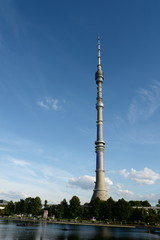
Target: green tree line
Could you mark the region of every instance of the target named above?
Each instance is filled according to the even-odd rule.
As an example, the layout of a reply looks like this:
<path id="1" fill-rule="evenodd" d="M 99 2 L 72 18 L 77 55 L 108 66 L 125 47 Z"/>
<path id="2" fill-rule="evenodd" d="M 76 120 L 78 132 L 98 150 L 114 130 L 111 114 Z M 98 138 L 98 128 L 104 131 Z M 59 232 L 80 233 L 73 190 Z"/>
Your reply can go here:
<path id="1" fill-rule="evenodd" d="M 17 214 L 30 215 L 38 215 L 42 214 L 42 206 L 41 199 L 39 197 L 33 198 L 29 197 L 24 200 L 22 199 L 19 201 L 14 203 L 11 200 L 5 208 L 3 212 L 4 215 L 12 215 Z"/>
<path id="2" fill-rule="evenodd" d="M 83 205 L 81 205 L 80 200 L 77 196 L 73 196 L 69 202 L 69 204 L 65 199 L 57 205 L 49 205 L 46 199 L 44 203 L 42 208 L 42 203 L 40 197 L 32 198 L 30 197 L 19 201 L 14 203 L 10 201 L 1 214 L 6 215 L 22 214 L 28 216 L 28 215 L 37 216 L 43 216 L 43 211 L 44 209 L 48 210 L 49 217 L 55 216 L 55 218 L 62 219 L 94 219 L 110 223 L 111 222 L 131 223 L 136 222 L 142 222 L 148 224 L 160 223 L 160 210 L 156 211 L 153 209 L 147 209 L 144 207 L 151 207 L 150 203 L 147 201 L 127 201 L 122 198 L 115 202 L 111 197 L 106 201 L 102 201 L 98 198 L 94 199 L 90 203 L 86 203 Z M 157 205 L 160 206 L 160 200 Z"/>

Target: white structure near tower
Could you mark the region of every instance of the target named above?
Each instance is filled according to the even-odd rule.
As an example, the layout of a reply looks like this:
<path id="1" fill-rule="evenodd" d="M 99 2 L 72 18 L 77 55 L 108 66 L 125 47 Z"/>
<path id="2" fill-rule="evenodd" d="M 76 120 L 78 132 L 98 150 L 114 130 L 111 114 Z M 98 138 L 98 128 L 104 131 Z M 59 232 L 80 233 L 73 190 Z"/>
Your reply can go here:
<path id="1" fill-rule="evenodd" d="M 97 114 L 97 139 L 95 142 L 96 162 L 96 176 L 95 187 L 93 191 L 93 194 L 92 199 L 98 198 L 105 201 L 108 199 L 108 196 L 105 181 L 104 159 L 105 142 L 103 138 L 103 109 L 104 107 L 102 95 L 102 86 L 104 79 L 104 75 L 102 69 L 101 63 L 100 48 L 100 38 L 98 35 L 98 61 L 97 70 L 95 74 L 95 78 L 97 86 L 97 100 L 96 104 Z"/>

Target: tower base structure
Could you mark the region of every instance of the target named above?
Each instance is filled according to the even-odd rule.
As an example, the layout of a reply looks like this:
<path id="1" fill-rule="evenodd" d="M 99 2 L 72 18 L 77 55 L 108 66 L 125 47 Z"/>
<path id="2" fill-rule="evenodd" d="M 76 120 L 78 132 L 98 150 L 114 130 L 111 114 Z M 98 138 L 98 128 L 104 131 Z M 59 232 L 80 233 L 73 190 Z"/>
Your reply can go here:
<path id="1" fill-rule="evenodd" d="M 108 199 L 108 195 L 106 190 L 94 189 L 94 192 L 91 200 L 96 199 L 94 198 L 99 198 L 100 200 L 105 201 Z"/>
<path id="2" fill-rule="evenodd" d="M 93 191 L 93 195 L 91 200 L 96 199 L 94 198 L 99 198 L 100 200 L 105 201 L 109 198 L 108 195 L 108 193 L 106 189 L 105 181 L 104 172 L 106 171 L 102 170 L 98 169 L 100 170 L 96 170 L 96 178 L 95 187 Z"/>

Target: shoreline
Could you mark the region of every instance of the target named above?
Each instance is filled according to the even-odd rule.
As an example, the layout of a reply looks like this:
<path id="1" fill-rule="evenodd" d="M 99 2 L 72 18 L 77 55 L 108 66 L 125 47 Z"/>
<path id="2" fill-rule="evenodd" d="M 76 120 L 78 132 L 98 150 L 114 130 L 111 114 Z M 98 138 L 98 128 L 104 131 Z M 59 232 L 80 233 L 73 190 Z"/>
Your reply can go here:
<path id="1" fill-rule="evenodd" d="M 13 221 L 19 223 L 17 222 L 26 223 L 43 223 L 54 224 L 65 225 L 90 226 L 103 227 L 120 228 L 143 229 L 150 231 L 160 231 L 160 226 L 142 225 L 137 225 L 130 224 L 132 225 L 126 224 L 109 224 L 102 222 L 99 221 L 95 222 L 94 223 L 86 220 L 78 221 L 80 222 L 73 220 L 64 220 L 62 221 L 54 219 L 42 219 L 44 218 L 39 219 L 29 218 L 11 217 L 0 217 L 0 220 L 9 221 Z"/>
<path id="2" fill-rule="evenodd" d="M 53 223 L 57 224 L 70 225 L 75 225 L 88 226 L 92 226 L 107 227 L 114 227 L 129 228 L 136 228 L 136 226 L 130 225 L 117 225 L 119 224 L 115 225 L 111 224 L 99 223 L 88 223 L 80 222 L 82 223 L 78 222 L 77 223 L 71 222 L 57 222 L 57 221 Z"/>
<path id="3" fill-rule="evenodd" d="M 97 222 L 93 223 L 85 221 L 79 222 L 78 221 L 76 222 L 72 220 L 73 221 L 67 221 L 69 220 L 63 221 L 52 220 L 44 219 L 36 219 L 30 218 L 32 219 L 27 218 L 19 219 L 21 218 L 9 217 L 0 217 L 0 220 L 12 221 L 19 222 L 25 222 L 42 223 L 56 224 L 69 225 L 75 225 L 86 226 L 90 226 L 107 227 L 111 227 L 130 228 L 154 228 L 150 226 L 141 226 L 125 224 L 108 224 L 101 222 Z"/>

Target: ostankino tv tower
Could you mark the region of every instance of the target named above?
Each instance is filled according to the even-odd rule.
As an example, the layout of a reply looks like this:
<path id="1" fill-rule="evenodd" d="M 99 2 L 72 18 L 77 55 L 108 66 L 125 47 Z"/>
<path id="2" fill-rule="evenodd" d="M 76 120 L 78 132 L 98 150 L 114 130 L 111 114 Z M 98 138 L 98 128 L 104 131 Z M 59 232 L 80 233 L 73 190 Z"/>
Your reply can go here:
<path id="1" fill-rule="evenodd" d="M 103 135 L 103 109 L 104 107 L 102 95 L 102 86 L 104 79 L 104 75 L 102 69 L 101 63 L 100 48 L 100 38 L 98 35 L 98 61 L 97 70 L 95 74 L 95 78 L 97 86 L 97 100 L 96 104 L 97 114 L 97 140 L 95 141 L 96 161 L 96 177 L 95 186 L 93 194 L 92 199 L 94 199 L 98 197 L 100 200 L 104 200 L 104 201 L 108 199 L 107 188 L 106 190 L 105 179 L 104 160 L 105 140 L 104 142 Z"/>

